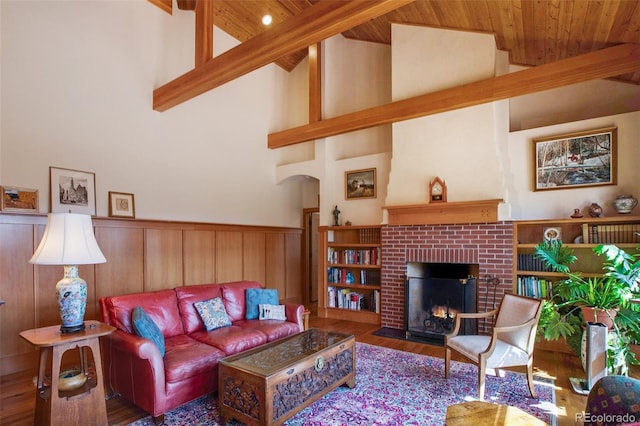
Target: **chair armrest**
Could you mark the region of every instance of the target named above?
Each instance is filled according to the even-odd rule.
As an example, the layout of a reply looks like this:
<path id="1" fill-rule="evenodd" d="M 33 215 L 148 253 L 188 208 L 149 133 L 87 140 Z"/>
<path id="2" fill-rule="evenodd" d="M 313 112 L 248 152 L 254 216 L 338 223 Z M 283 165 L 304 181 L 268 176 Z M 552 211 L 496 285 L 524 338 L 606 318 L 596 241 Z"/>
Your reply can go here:
<path id="1" fill-rule="evenodd" d="M 451 333 L 450 333 L 445 336 L 452 337 L 458 335 L 461 323 L 461 320 L 466 318 L 468 319 L 472 319 L 487 318 L 493 316 L 497 314 L 497 309 L 481 313 L 459 313 L 456 315 L 456 319 L 455 323 L 454 328 Z"/>
<path id="2" fill-rule="evenodd" d="M 292 322 L 298 324 L 300 332 L 304 330 L 303 318 L 304 310 L 305 310 L 304 305 L 298 304 L 285 304 L 285 314 L 288 322 Z"/>

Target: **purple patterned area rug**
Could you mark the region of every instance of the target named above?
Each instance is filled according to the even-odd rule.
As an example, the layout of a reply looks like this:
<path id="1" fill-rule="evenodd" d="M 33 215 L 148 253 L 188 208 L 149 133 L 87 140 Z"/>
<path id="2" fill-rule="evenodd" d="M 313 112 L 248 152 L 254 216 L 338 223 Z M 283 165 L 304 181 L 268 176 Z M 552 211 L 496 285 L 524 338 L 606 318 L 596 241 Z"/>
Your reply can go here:
<path id="1" fill-rule="evenodd" d="M 287 426 L 312 425 L 323 426 L 334 425 L 443 425 L 448 405 L 477 399 L 477 368 L 469 363 L 452 362 L 450 380 L 444 378 L 444 360 L 362 343 L 356 343 L 356 387 L 352 390 L 346 386 L 339 387 L 297 414 L 286 422 Z M 552 425 L 556 425 L 554 382 L 550 379 L 535 376 L 535 388 L 538 395 L 537 399 L 530 398 L 525 374 L 507 371 L 505 377 L 487 376 L 486 382 L 485 401 L 498 403 L 517 407 Z M 200 398 L 165 414 L 165 425 L 221 425 L 216 394 Z M 131 424 L 135 426 L 154 426 L 150 416 Z"/>

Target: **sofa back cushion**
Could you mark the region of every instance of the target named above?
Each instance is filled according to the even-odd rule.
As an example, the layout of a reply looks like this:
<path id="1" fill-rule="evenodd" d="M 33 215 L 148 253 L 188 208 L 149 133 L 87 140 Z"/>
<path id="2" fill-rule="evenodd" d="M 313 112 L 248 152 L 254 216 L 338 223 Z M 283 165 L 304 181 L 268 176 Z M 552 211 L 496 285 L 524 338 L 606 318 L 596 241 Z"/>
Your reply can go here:
<path id="1" fill-rule="evenodd" d="M 141 307 L 159 328 L 164 337 L 169 337 L 184 334 L 181 320 L 175 293 L 173 290 L 161 290 L 153 292 L 135 293 L 117 296 L 105 297 L 101 303 L 101 307 L 104 321 L 121 330 L 134 335 L 135 333 L 132 323 L 132 315 L 134 308 Z"/>
<path id="2" fill-rule="evenodd" d="M 222 294 L 227 314 L 232 322 L 244 320 L 246 315 L 246 305 L 245 290 L 251 288 L 262 288 L 261 283 L 254 281 L 239 281 L 235 282 L 231 282 L 222 284 Z"/>
<path id="3" fill-rule="evenodd" d="M 180 311 L 182 317 L 181 321 L 186 334 L 190 334 L 196 331 L 205 330 L 204 324 L 199 314 L 194 305 L 195 302 L 199 302 L 219 297 L 221 297 L 221 284 L 210 284 L 191 285 L 187 286 L 174 288 Z"/>

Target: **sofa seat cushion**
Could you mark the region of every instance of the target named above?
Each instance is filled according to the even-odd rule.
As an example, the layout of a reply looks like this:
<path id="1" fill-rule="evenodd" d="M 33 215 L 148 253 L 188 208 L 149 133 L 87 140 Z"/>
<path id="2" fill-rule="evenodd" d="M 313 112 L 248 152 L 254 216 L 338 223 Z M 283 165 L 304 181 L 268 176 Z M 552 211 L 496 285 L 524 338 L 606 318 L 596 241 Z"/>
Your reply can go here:
<path id="1" fill-rule="evenodd" d="M 166 351 L 164 359 L 165 377 L 167 383 L 174 383 L 183 381 L 191 377 L 197 376 L 217 367 L 219 361 L 227 355 L 224 352 L 216 348 L 193 339 L 185 335 L 180 335 L 165 339 Z"/>
<path id="2" fill-rule="evenodd" d="M 258 346 L 267 342 L 267 336 L 258 330 L 231 325 L 233 326 L 220 328 L 209 332 L 203 330 L 191 334 L 190 337 L 196 340 L 224 351 L 226 355 L 232 355 L 251 348 Z"/>
<path id="3" fill-rule="evenodd" d="M 233 324 L 240 327 L 244 327 L 260 331 L 266 335 L 269 342 L 295 334 L 301 331 L 297 323 L 279 320 L 242 320 Z"/>
<path id="4" fill-rule="evenodd" d="M 221 286 L 218 284 L 203 284 L 199 285 L 193 285 L 174 288 L 178 302 L 185 334 L 190 334 L 196 331 L 205 329 L 204 324 L 199 314 L 194 305 L 195 302 L 199 302 L 219 297 L 221 297 Z"/>

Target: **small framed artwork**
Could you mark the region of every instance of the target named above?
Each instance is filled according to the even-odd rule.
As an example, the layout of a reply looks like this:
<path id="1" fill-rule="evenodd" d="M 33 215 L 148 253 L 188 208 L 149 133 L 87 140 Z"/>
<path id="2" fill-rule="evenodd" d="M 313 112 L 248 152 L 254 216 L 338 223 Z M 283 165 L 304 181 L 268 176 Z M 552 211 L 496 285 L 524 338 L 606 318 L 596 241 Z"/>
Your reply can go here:
<path id="1" fill-rule="evenodd" d="M 345 199 L 349 200 L 369 198 L 376 198 L 377 193 L 376 168 L 372 168 L 370 169 L 364 169 L 345 172 Z"/>
<path id="2" fill-rule="evenodd" d="M 33 189 L 9 186 L 1 186 L 0 190 L 2 194 L 2 199 L 0 205 L 0 210 L 8 212 L 35 213 L 39 213 L 39 199 L 38 190 Z"/>
<path id="3" fill-rule="evenodd" d="M 534 191 L 565 189 L 616 184 L 617 176 L 617 127 L 599 129 L 536 139 L 533 140 L 533 154 L 534 162 L 533 173 Z"/>
<path id="4" fill-rule="evenodd" d="M 54 167 L 50 167 L 50 212 L 65 212 L 95 215 L 96 211 L 95 182 L 95 174 L 90 172 Z"/>
<path id="5" fill-rule="evenodd" d="M 135 218 L 134 194 L 130 193 L 126 193 L 109 191 L 109 217 L 118 217 Z"/>

